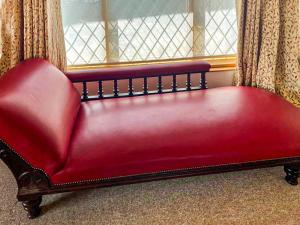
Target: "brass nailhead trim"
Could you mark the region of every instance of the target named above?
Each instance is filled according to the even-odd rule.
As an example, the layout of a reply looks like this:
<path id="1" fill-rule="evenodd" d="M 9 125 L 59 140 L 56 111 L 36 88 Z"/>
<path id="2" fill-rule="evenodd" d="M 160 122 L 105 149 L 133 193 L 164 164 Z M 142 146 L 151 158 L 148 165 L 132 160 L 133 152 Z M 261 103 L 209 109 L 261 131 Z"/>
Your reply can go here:
<path id="1" fill-rule="evenodd" d="M 232 166 L 240 164 L 252 163 L 261 162 L 272 161 L 277 160 L 292 159 L 295 157 L 285 157 L 268 160 L 263 160 L 249 161 L 237 163 L 234 163 L 220 164 L 212 166 L 206 166 L 192 167 L 180 169 L 168 170 L 156 171 L 158 172 L 144 173 L 131 175 L 123 176 L 110 177 L 95 179 L 84 180 L 73 182 L 69 182 L 57 184 L 52 184 L 52 182 L 50 178 L 46 172 L 42 169 L 34 167 L 26 160 L 20 155 L 4 141 L 0 139 L 7 147 L 17 155 L 33 169 L 43 172 L 48 179 L 50 183 L 50 188 L 53 187 L 60 187 L 75 184 L 82 184 L 93 183 L 110 180 L 113 180 L 121 178 L 127 178 L 136 176 L 151 175 L 156 175 L 166 173 L 174 172 L 187 171 L 196 169 L 200 169 L 213 167 L 228 166 Z"/>

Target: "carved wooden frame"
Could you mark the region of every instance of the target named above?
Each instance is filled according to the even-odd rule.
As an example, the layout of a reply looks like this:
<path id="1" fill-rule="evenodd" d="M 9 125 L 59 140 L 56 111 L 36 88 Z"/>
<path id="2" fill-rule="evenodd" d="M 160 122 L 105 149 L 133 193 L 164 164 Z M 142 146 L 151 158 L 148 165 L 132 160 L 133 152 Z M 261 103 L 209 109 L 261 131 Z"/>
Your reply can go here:
<path id="1" fill-rule="evenodd" d="M 2 141 L 0 141 L 0 157 L 3 161 L 8 167 L 11 171 L 14 176 L 17 183 L 18 189 L 17 199 L 22 202 L 24 208 L 28 213 L 28 218 L 33 218 L 37 217 L 40 213 L 40 208 L 39 206 L 42 200 L 42 195 L 39 193 L 49 190 L 51 185 L 49 180 L 46 174 L 42 171 L 38 169 L 34 168 L 28 163 L 19 155 L 8 146 Z"/>
<path id="2" fill-rule="evenodd" d="M 40 205 L 42 201 L 42 196 L 45 195 L 59 193 L 82 190 L 86 189 L 112 186 L 159 180 L 192 176 L 226 172 L 259 168 L 278 166 L 284 166 L 284 170 L 286 174 L 285 180 L 292 185 L 297 185 L 298 181 L 297 180 L 300 174 L 300 157 L 278 159 L 263 161 L 250 162 L 237 164 L 221 165 L 217 166 L 188 169 L 163 172 L 157 173 L 136 175 L 132 176 L 114 178 L 102 180 L 86 181 L 60 185 L 53 185 L 47 175 L 43 171 L 33 167 L 25 160 L 6 144 L 0 140 L 0 157 L 11 171 L 15 178 L 18 186 L 18 190 L 17 199 L 22 202 L 23 207 L 28 213 L 28 217 L 31 219 L 35 218 L 41 213 Z"/>

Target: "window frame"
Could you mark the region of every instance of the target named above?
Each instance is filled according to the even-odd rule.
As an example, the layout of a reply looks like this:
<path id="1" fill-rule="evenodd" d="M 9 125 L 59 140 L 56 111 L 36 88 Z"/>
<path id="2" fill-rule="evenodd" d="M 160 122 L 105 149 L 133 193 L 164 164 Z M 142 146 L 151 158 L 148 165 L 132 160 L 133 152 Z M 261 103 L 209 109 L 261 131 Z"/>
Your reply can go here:
<path id="1" fill-rule="evenodd" d="M 210 71 L 212 72 L 227 71 L 231 71 L 236 69 L 236 53 L 231 55 L 212 56 L 204 57 L 182 58 L 173 59 L 157 60 L 141 61 L 123 62 L 109 63 L 97 64 L 93 64 L 77 65 L 67 66 L 66 72 L 67 71 L 69 71 L 88 70 L 106 68 L 125 67 L 134 66 L 145 65 L 174 63 L 179 62 L 183 62 L 196 61 L 201 60 L 209 62 L 212 66 Z"/>
<path id="2" fill-rule="evenodd" d="M 201 60 L 209 62 L 212 66 L 210 71 L 214 72 L 223 71 L 231 71 L 236 69 L 236 54 L 230 54 L 226 55 L 220 55 L 206 56 L 190 57 L 170 59 L 147 60 L 141 61 L 119 62 L 109 62 L 94 64 L 70 65 L 66 66 L 66 71 L 90 70 L 94 69 L 109 68 L 121 67 L 136 66 L 142 65 L 161 64 L 168 63 L 185 62 L 196 61 Z M 108 0 L 102 0 L 102 7 L 101 7 L 104 18 L 105 24 L 108 20 L 108 14 L 107 16 L 108 8 Z M 106 39 L 108 36 L 108 25 L 106 23 L 105 27 L 105 33 Z M 109 49 L 109 43 L 107 40 L 105 44 L 107 49 Z M 191 0 L 191 5 L 195 4 L 194 0 Z"/>

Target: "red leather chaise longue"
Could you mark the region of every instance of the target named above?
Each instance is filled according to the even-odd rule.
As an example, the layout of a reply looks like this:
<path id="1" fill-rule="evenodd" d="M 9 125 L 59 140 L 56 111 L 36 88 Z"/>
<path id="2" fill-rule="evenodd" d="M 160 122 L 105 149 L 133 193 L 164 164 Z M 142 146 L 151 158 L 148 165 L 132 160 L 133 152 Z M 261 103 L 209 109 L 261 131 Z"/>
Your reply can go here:
<path id="1" fill-rule="evenodd" d="M 64 74 L 48 62 L 40 59 L 34 59 L 23 62 L 8 72 L 0 81 L 0 157 L 10 169 L 18 184 L 17 199 L 21 201 L 30 218 L 36 218 L 40 213 L 40 206 L 43 195 L 80 190 L 88 188 L 102 187 L 170 178 L 283 165 L 288 183 L 296 186 L 300 167 L 300 110 L 280 97 L 260 89 L 245 87 L 226 87 L 207 90 L 205 76 L 211 66 L 205 62 L 188 62 L 172 64 L 162 64 L 75 72 Z M 113 94 L 103 94 L 103 82 L 112 82 Z M 118 88 L 121 82 L 127 82 L 129 88 L 123 94 Z M 98 92 L 94 97 L 88 91 L 91 84 L 97 85 Z M 137 79 L 144 86 L 139 92 L 133 89 Z M 155 90 L 150 90 L 149 85 L 152 79 L 158 84 Z M 180 77 L 185 83 L 184 87 L 177 86 Z M 169 89 L 162 87 L 169 79 Z M 79 94 L 78 87 L 82 88 L 82 95 Z M 193 84 L 196 78 L 198 85 Z"/>

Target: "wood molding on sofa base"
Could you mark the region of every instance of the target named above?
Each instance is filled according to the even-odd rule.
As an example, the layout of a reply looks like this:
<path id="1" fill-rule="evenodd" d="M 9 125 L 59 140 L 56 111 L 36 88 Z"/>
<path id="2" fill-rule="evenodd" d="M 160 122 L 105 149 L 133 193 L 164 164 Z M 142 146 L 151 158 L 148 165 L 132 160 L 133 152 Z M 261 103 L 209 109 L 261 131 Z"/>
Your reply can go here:
<path id="1" fill-rule="evenodd" d="M 75 191 L 87 189 L 113 186 L 138 183 L 143 182 L 147 182 L 159 180 L 193 176 L 235 171 L 261 168 L 279 166 L 284 166 L 284 170 L 286 174 L 285 180 L 290 184 L 295 185 L 299 184 L 297 180 L 300 175 L 300 157 L 292 158 L 286 158 L 262 161 L 249 162 L 236 164 L 232 164 L 198 168 L 189 168 L 180 170 L 168 171 L 153 173 L 129 176 L 103 179 L 55 185 L 51 183 L 47 175 L 42 171 L 34 168 L 5 143 L 0 140 L 0 157 L 12 172 L 18 185 L 18 193 L 17 197 L 19 201 L 22 201 L 24 209 L 28 212 L 28 217 L 31 219 L 36 218 L 40 213 L 40 205 L 42 200 L 42 196 L 51 194 Z"/>

